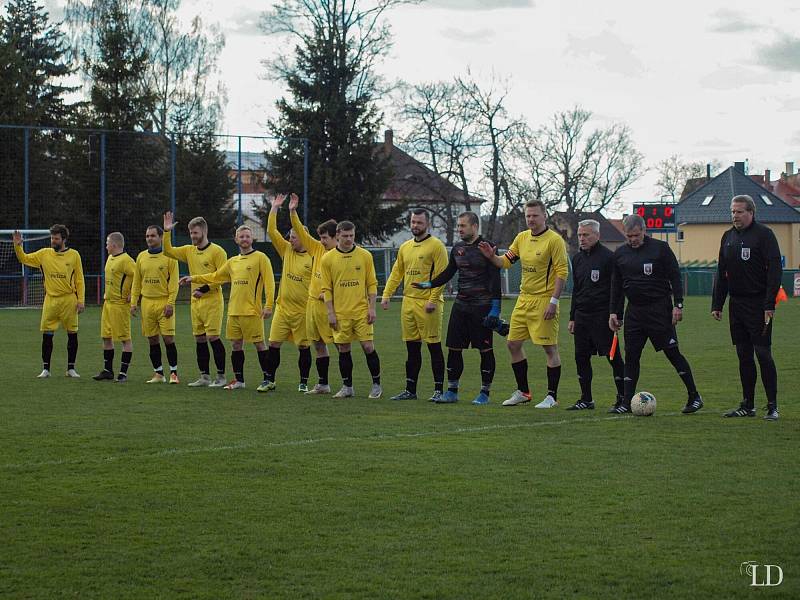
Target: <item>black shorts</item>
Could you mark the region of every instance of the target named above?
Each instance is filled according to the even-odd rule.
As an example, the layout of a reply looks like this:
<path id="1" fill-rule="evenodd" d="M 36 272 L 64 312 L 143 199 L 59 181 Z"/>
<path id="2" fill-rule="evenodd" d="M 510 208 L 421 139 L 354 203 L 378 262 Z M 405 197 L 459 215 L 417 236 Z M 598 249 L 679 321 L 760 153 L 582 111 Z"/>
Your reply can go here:
<path id="1" fill-rule="evenodd" d="M 672 313 L 673 307 L 670 297 L 660 301 L 645 305 L 636 305 L 628 304 L 625 312 L 624 325 L 624 339 L 626 352 L 636 350 L 641 351 L 649 338 L 654 350 L 659 351 L 678 346 L 678 340 L 675 327 L 672 323 Z"/>
<path id="2" fill-rule="evenodd" d="M 446 347 L 456 349 L 466 349 L 470 347 L 480 350 L 492 349 L 493 331 L 483 326 L 483 321 L 491 309 L 491 305 L 469 306 L 455 302 L 450 314 L 446 339 Z"/>
<path id="3" fill-rule="evenodd" d="M 765 326 L 764 319 L 763 297 L 731 297 L 729 304 L 729 319 L 732 344 L 749 342 L 754 345 L 763 346 L 771 346 L 772 322 Z"/>
<path id="4" fill-rule="evenodd" d="M 608 356 L 613 339 L 613 332 L 609 327 L 609 313 L 601 313 L 592 315 L 576 313 L 575 317 L 574 334 L 575 356 L 591 355 Z"/>

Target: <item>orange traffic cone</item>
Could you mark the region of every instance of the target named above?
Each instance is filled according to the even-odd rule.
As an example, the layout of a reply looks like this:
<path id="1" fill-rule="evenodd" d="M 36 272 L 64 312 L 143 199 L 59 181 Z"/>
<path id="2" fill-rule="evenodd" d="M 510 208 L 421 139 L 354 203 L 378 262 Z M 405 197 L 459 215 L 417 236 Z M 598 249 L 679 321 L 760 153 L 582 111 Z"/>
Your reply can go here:
<path id="1" fill-rule="evenodd" d="M 778 292 L 777 292 L 775 301 L 777 306 L 780 302 L 788 302 L 788 297 L 783 287 L 781 285 Z"/>

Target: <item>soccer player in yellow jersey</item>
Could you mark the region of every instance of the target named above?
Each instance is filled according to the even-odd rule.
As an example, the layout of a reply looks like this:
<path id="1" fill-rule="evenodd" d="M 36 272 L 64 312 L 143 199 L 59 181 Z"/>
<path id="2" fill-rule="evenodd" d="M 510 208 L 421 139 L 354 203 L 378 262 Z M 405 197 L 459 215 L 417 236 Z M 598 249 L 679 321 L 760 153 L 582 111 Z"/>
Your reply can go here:
<path id="1" fill-rule="evenodd" d="M 293 228 L 289 233 L 288 241 L 281 236 L 277 228 L 277 214 L 285 199 L 285 195 L 277 195 L 271 202 L 267 231 L 274 248 L 282 260 L 281 278 L 276 307 L 271 323 L 269 335 L 268 364 L 266 379 L 273 384 L 269 389 L 274 389 L 275 375 L 280 363 L 280 349 L 283 342 L 293 340 L 299 351 L 298 366 L 300 375 L 299 392 L 309 392 L 307 384 L 311 365 L 311 356 L 306 325 L 306 307 L 308 300 L 308 289 L 311 278 L 313 258 L 306 250 Z M 292 194 L 292 200 L 298 197 Z"/>
<path id="2" fill-rule="evenodd" d="M 337 246 L 321 260 L 321 288 L 324 295 L 328 318 L 339 354 L 339 367 L 344 386 L 333 397 L 342 398 L 354 396 L 352 376 L 353 365 L 350 342 L 357 341 L 361 344 L 373 382 L 368 398 L 378 398 L 383 394 L 380 382 L 380 361 L 373 342 L 373 324 L 376 319 L 375 304 L 377 293 L 377 278 L 371 253 L 355 244 L 355 227 L 352 222 L 342 221 L 337 226 Z"/>
<path id="3" fill-rule="evenodd" d="M 445 269 L 449 261 L 448 253 L 443 243 L 429 233 L 430 215 L 425 209 L 413 209 L 410 218 L 410 227 L 413 238 L 403 243 L 400 247 L 389 278 L 384 289 L 381 304 L 384 310 L 388 309 L 391 297 L 401 282 L 403 283 L 403 297 L 401 313 L 402 336 L 407 348 L 406 375 L 406 389 L 395 396 L 391 400 L 416 399 L 417 381 L 422 363 L 422 341 L 427 344 L 430 355 L 435 390 L 430 400 L 435 402 L 442 397 L 445 365 L 441 342 L 443 311 L 443 287 L 428 289 L 413 288 L 413 283 L 431 280 Z"/>
<path id="4" fill-rule="evenodd" d="M 481 251 L 498 267 L 508 269 L 514 263 L 520 260 L 522 271 L 520 293 L 511 317 L 507 344 L 510 352 L 517 389 L 511 397 L 502 403 L 504 407 L 530 402 L 531 397 L 527 377 L 527 362 L 522 343 L 528 339 L 543 348 L 547 358 L 547 371 L 548 391 L 543 401 L 537 404 L 535 408 L 552 408 L 558 405 L 557 393 L 561 369 L 561 363 L 558 348 L 559 317 L 558 302 L 568 275 L 568 261 L 564 239 L 546 226 L 547 213 L 543 201 L 533 200 L 525 203 L 525 218 L 529 229 L 518 234 L 505 256 L 496 256 L 489 245 L 481 245 Z"/>
<path id="5" fill-rule="evenodd" d="M 77 251 L 66 247 L 69 234 L 67 227 L 56 223 L 50 229 L 51 247 L 41 249 L 29 254 L 24 252 L 22 236 L 18 230 L 13 233 L 14 250 L 19 261 L 27 266 L 41 269 L 45 288 L 45 295 L 40 324 L 42 335 L 42 353 L 43 369 L 38 378 L 49 378 L 55 329 L 61 326 L 67 331 L 67 377 L 79 378 L 75 365 L 78 347 L 78 316 L 85 308 L 85 286 L 81 258 Z"/>
<path id="6" fill-rule="evenodd" d="M 327 344 L 333 343 L 333 333 L 328 322 L 327 312 L 321 289 L 321 276 L 320 267 L 323 256 L 336 246 L 336 221 L 331 219 L 317 225 L 318 240 L 311 236 L 301 222 L 296 211 L 299 201 L 298 196 L 291 194 L 289 206 L 291 225 L 300 242 L 312 257 L 312 276 L 309 286 L 305 320 L 308 340 L 314 344 L 316 356 L 316 367 L 319 379 L 318 383 L 306 393 L 313 394 L 327 394 L 331 392 L 328 377 L 330 359 Z"/>
<path id="7" fill-rule="evenodd" d="M 113 362 L 114 356 L 114 342 L 122 342 L 122 350 L 120 371 L 116 381 L 122 383 L 127 382 L 127 373 L 132 357 L 132 347 L 129 305 L 136 266 L 134 261 L 124 250 L 124 236 L 119 232 L 113 232 L 106 237 L 106 249 L 108 254 L 104 270 L 105 287 L 101 321 L 101 336 L 103 344 L 104 369 L 92 378 L 96 380 L 114 380 Z"/>
<path id="8" fill-rule="evenodd" d="M 226 326 L 226 337 L 232 341 L 231 361 L 235 378 L 223 388 L 230 390 L 245 388 L 244 366 L 245 358 L 243 347 L 245 342 L 253 342 L 257 351 L 260 365 L 265 375 L 264 381 L 259 387 L 258 391 L 266 391 L 267 348 L 264 339 L 264 325 L 263 320 L 271 316 L 274 306 L 275 284 L 273 271 L 270 261 L 264 253 L 253 249 L 252 229 L 244 225 L 237 228 L 235 239 L 240 251 L 239 255 L 229 258 L 219 270 L 208 274 L 181 277 L 181 286 L 193 283 L 202 284 L 220 284 L 229 281 L 231 285 Z"/>
<path id="9" fill-rule="evenodd" d="M 147 383 L 162 383 L 166 381 L 163 371 L 162 358 L 159 335 L 163 340 L 170 369 L 169 384 L 178 384 L 178 352 L 174 341 L 175 331 L 175 304 L 178 291 L 179 273 L 177 260 L 167 257 L 162 250 L 163 229 L 156 225 L 150 225 L 146 230 L 147 249 L 137 255 L 133 286 L 131 293 L 131 315 L 135 316 L 141 299 L 141 323 L 143 335 L 148 338 L 150 359 L 155 373 Z"/>
<path id="10" fill-rule="evenodd" d="M 192 286 L 191 309 L 192 328 L 196 343 L 196 355 L 200 376 L 196 381 L 189 383 L 189 387 L 224 387 L 227 383 L 225 377 L 225 347 L 220 338 L 224 308 L 224 301 L 220 285 L 196 284 Z M 224 249 L 208 240 L 208 225 L 203 217 L 196 217 L 189 221 L 188 228 L 191 244 L 177 247 L 172 245 L 171 233 L 177 223 L 170 211 L 164 214 L 164 227 L 163 250 L 165 255 L 188 264 L 190 274 L 195 275 L 212 273 L 221 268 L 227 260 L 227 255 Z M 217 373 L 212 381 L 210 374 L 210 360 L 209 343 L 213 352 Z"/>

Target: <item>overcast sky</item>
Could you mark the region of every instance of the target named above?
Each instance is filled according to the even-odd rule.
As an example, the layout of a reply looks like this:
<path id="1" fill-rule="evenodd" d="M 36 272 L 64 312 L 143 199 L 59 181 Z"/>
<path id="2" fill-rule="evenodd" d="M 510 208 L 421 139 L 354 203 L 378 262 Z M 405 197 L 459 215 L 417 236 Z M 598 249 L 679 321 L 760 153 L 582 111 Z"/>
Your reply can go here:
<path id="1" fill-rule="evenodd" d="M 800 0 L 674 0 L 656 3 L 637 0 L 426 0 L 422 5 L 397 8 L 387 14 L 395 40 L 390 56 L 380 67 L 385 78 L 417 82 L 448 79 L 468 69 L 488 79 L 492 73 L 509 81 L 508 109 L 537 127 L 555 112 L 578 104 L 592 111 L 600 123 L 627 122 L 649 166 L 672 154 L 706 162 L 718 159 L 725 167 L 737 160 L 749 159 L 751 174 L 769 167 L 776 176 L 788 161 L 800 161 Z M 266 119 L 275 114 L 274 101 L 285 92 L 280 84 L 265 79 L 261 60 L 292 49 L 282 39 L 262 35 L 258 27 L 259 15 L 272 4 L 255 0 L 184 0 L 184 10 L 221 25 L 228 41 L 221 59 L 222 75 L 229 94 L 223 129 L 233 134 L 264 133 Z M 624 201 L 657 199 L 652 172 L 625 194 Z M 389 122 L 384 124 L 402 137 L 402 124 Z"/>

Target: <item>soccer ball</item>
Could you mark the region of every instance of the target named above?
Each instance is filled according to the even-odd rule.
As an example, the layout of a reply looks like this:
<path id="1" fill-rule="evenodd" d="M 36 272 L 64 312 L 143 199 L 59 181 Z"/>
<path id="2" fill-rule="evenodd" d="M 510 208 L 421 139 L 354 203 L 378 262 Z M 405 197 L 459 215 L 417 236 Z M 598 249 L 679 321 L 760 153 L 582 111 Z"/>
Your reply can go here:
<path id="1" fill-rule="evenodd" d="M 631 413 L 637 416 L 650 416 L 655 412 L 656 406 L 656 397 L 649 392 L 643 391 L 634 395 L 631 400 Z"/>

